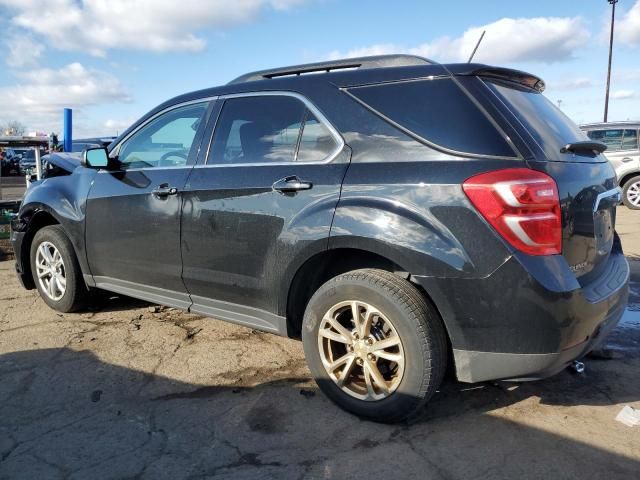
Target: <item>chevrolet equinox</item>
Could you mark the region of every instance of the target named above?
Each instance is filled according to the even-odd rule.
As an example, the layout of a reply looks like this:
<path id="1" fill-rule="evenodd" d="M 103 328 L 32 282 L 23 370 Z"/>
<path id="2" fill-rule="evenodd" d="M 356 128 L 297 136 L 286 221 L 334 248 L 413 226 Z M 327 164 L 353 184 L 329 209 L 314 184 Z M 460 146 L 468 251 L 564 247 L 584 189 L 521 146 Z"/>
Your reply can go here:
<path id="1" fill-rule="evenodd" d="M 252 72 L 223 86 L 181 95 L 154 108 L 107 147 L 84 150 L 82 159 L 62 155 L 66 169 L 48 167 L 45 179 L 31 183 L 12 227 L 18 275 L 26 289 L 37 288 L 44 302 L 57 311 L 74 312 L 87 304 L 92 290 L 103 289 L 293 338 L 301 338 L 308 365 L 321 390 L 341 408 L 373 420 L 391 422 L 410 418 L 434 395 L 449 365 L 460 382 L 539 379 L 557 373 L 592 350 L 619 321 L 627 302 L 629 269 L 614 228 L 620 193 L 613 169 L 602 154 L 607 145 L 590 139 L 542 95 L 544 81 L 526 72 L 478 64 L 439 64 L 420 57 L 395 55 L 349 59 Z"/>

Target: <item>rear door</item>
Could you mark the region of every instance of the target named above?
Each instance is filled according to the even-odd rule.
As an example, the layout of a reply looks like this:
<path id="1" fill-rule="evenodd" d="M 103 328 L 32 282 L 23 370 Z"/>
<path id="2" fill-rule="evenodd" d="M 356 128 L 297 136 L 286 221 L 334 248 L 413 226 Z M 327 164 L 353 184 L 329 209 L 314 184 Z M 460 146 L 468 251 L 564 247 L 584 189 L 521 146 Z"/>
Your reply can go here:
<path id="1" fill-rule="evenodd" d="M 604 155 L 595 155 L 587 153 L 562 153 L 561 149 L 570 143 L 590 140 L 567 116 L 538 91 L 518 84 L 496 80 L 482 80 L 493 94 L 493 99 L 512 116 L 511 123 L 516 125 L 521 135 L 526 138 L 534 156 L 527 161 L 531 167 L 549 174 L 557 183 L 561 201 L 563 228 L 563 254 L 575 275 L 585 281 L 599 272 L 598 267 L 606 263 L 613 246 L 616 210 L 620 195 L 614 170 Z"/>
<path id="2" fill-rule="evenodd" d="M 281 320 L 270 314 L 284 314 L 279 298 L 283 281 L 298 261 L 326 248 L 333 215 L 349 158 L 348 151 L 339 135 L 324 116 L 306 99 L 296 94 L 281 92 L 265 92 L 258 94 L 233 95 L 220 100 L 222 104 L 205 164 L 196 166 L 185 188 L 182 227 L 183 278 L 193 301 L 192 310 L 274 331 L 281 329 Z"/>
<path id="3" fill-rule="evenodd" d="M 111 153 L 117 156 L 121 167 L 116 171 L 99 171 L 87 198 L 86 229 L 87 257 L 96 286 L 110 290 L 184 308 L 191 304 L 181 277 L 182 267 L 180 247 L 180 219 L 182 203 L 182 191 L 193 165 L 201 139 L 209 101 L 191 103 L 172 107 L 153 117 L 121 142 Z"/>

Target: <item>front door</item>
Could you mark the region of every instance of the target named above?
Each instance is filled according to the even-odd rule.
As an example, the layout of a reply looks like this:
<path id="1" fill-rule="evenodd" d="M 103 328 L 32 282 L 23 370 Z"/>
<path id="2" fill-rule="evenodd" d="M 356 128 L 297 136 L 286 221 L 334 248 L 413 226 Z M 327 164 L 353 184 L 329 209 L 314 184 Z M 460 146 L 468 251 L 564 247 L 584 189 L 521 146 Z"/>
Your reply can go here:
<path id="1" fill-rule="evenodd" d="M 237 95 L 223 100 L 206 164 L 195 167 L 185 188 L 183 214 L 183 278 L 193 301 L 192 310 L 272 331 L 280 331 L 283 311 L 278 299 L 287 270 L 300 257 L 326 248 L 331 224 L 341 185 L 349 160 L 348 150 L 340 137 L 318 110 L 298 95 L 273 92 L 259 94 Z"/>
<path id="2" fill-rule="evenodd" d="M 208 101 L 173 107 L 151 118 L 112 151 L 117 157 L 121 167 L 116 171 L 99 171 L 87 199 L 86 230 L 87 257 L 96 286 L 140 298 L 185 308 L 191 304 L 181 277 L 180 223 L 182 192 L 194 162 L 203 133 Z"/>

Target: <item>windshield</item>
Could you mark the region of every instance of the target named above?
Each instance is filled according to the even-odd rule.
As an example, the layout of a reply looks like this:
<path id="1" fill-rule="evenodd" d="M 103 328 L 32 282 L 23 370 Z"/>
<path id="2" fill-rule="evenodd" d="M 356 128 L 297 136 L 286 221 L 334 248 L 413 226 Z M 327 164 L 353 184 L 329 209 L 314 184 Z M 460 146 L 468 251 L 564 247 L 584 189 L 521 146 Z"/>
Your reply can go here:
<path id="1" fill-rule="evenodd" d="M 536 91 L 513 84 L 507 84 L 490 81 L 485 82 L 507 106 L 533 137 L 538 144 L 545 153 L 548 160 L 574 160 L 572 154 L 560 154 L 560 149 L 569 143 L 589 140 L 586 134 L 580 130 L 576 124 L 542 94 Z M 596 161 L 603 160 L 596 156 Z"/>

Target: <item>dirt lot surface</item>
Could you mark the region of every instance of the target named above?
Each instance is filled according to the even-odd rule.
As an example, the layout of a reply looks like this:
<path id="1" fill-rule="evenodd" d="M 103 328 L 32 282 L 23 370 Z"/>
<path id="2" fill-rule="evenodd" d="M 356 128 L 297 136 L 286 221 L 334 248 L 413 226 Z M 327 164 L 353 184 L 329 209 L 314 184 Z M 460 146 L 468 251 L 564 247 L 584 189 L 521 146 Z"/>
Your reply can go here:
<path id="1" fill-rule="evenodd" d="M 585 375 L 564 372 L 545 381 L 523 384 L 489 383 L 470 385 L 447 381 L 419 420 L 410 425 L 386 426 L 360 420 L 334 407 L 310 381 L 299 342 L 125 298 L 104 299 L 92 312 L 63 315 L 48 309 L 35 293 L 21 289 L 13 273 L 13 262 L 0 261 L 0 478 L 51 479 L 112 478 L 172 479 L 191 478 L 410 478 L 433 479 L 476 478 L 581 478 L 632 479 L 640 475 L 640 427 L 628 427 L 613 420 L 624 404 L 640 408 L 640 261 L 631 261 L 634 273 L 630 309 L 609 342 L 614 359 L 587 359 Z M 628 256 L 640 259 L 640 213 L 620 208 L 618 224 Z"/>

